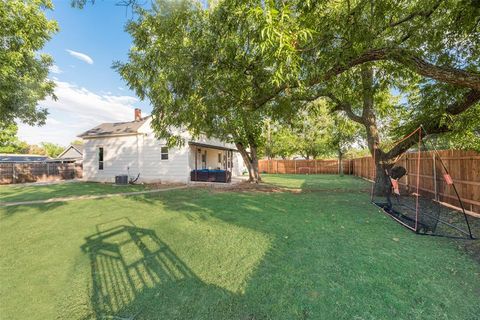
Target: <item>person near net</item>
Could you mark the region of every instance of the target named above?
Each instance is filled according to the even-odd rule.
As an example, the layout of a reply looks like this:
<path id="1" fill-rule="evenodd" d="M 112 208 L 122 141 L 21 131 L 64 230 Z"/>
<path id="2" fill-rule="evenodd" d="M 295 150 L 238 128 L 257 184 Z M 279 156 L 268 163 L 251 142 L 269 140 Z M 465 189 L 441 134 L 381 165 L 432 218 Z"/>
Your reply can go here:
<path id="1" fill-rule="evenodd" d="M 400 195 L 399 184 L 399 180 L 404 176 L 408 173 L 407 172 L 405 168 L 401 166 L 394 166 L 389 173 L 386 169 L 387 176 L 390 178 L 386 181 L 388 185 L 386 194 L 387 200 L 387 206 L 386 210 L 388 211 L 392 210 L 392 206 L 391 195 L 393 194 L 397 199 L 397 201 Z"/>

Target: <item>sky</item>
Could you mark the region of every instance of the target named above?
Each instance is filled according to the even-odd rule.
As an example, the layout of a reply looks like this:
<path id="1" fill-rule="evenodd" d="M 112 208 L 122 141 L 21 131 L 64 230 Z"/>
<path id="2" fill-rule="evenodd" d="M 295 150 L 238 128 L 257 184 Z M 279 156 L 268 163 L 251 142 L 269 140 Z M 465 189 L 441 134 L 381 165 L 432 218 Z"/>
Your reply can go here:
<path id="1" fill-rule="evenodd" d="M 117 72 L 111 68 L 113 61 L 126 61 L 129 49 L 132 43 L 130 35 L 124 31 L 124 25 L 132 15 L 132 11 L 115 5 L 116 0 L 96 0 L 94 5 L 89 4 L 83 9 L 72 8 L 69 0 L 54 0 L 54 11 L 47 11 L 47 17 L 57 21 L 60 29 L 44 47 L 41 53 L 49 53 L 54 59 L 54 65 L 50 70 L 49 78 L 56 83 L 55 94 L 59 100 L 47 99 L 39 103 L 39 107 L 46 107 L 49 112 L 45 126 L 33 127 L 23 124 L 19 125 L 19 138 L 32 144 L 43 142 L 52 142 L 66 146 L 74 140 L 78 139 L 77 135 L 104 122 L 133 121 L 135 107 L 142 108 L 142 114 L 148 114 L 152 111 L 149 103 L 140 101 L 133 92 L 129 90 Z"/>

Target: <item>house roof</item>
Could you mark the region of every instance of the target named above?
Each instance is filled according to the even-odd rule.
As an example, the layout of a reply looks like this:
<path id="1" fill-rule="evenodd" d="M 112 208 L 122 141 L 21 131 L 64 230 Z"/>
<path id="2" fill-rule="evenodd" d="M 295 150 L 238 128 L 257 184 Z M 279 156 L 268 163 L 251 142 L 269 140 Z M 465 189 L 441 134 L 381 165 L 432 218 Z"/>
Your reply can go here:
<path id="1" fill-rule="evenodd" d="M 188 144 L 191 145 L 199 147 L 215 149 L 220 150 L 237 151 L 239 151 L 233 148 L 229 148 L 224 146 L 220 146 L 212 144 L 202 143 L 201 142 L 189 141 Z"/>
<path id="2" fill-rule="evenodd" d="M 71 144 L 71 147 L 75 148 L 79 153 L 83 154 L 84 146 L 83 144 Z"/>
<path id="3" fill-rule="evenodd" d="M 57 156 L 57 158 L 61 158 L 71 149 L 73 149 L 77 151 L 80 155 L 78 158 L 81 158 L 82 154 L 83 156 L 83 151 L 84 147 L 83 144 L 72 144 L 65 148 L 63 152 Z"/>
<path id="4" fill-rule="evenodd" d="M 85 138 L 99 137 L 103 136 L 122 135 L 134 134 L 138 133 L 138 129 L 144 124 L 148 117 L 145 117 L 138 121 L 125 122 L 111 123 L 104 123 L 97 126 L 79 135 L 78 137 Z"/>
<path id="5" fill-rule="evenodd" d="M 20 154 L 0 154 L 0 162 L 41 162 L 45 161 L 49 159 L 49 157 L 44 155 L 40 155 Z"/>

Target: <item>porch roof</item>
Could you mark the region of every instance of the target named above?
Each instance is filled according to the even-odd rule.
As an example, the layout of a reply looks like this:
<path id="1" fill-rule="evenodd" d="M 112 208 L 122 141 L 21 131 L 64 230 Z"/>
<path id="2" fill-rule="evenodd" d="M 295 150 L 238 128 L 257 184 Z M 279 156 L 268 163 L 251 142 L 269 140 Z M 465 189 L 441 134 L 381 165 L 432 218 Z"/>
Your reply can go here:
<path id="1" fill-rule="evenodd" d="M 199 147 L 216 149 L 221 150 L 233 151 L 238 152 L 238 150 L 237 149 L 229 148 L 221 146 L 214 145 L 197 142 L 193 141 L 189 141 L 188 144 L 191 145 Z"/>

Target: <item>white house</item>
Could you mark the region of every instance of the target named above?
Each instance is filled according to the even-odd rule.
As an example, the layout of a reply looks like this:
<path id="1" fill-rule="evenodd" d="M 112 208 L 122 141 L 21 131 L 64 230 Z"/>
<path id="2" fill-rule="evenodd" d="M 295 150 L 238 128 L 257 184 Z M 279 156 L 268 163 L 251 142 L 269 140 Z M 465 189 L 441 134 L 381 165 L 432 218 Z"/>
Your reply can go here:
<path id="1" fill-rule="evenodd" d="M 114 182 L 117 175 L 128 175 L 130 179 L 139 177 L 138 182 L 176 182 L 203 181 L 217 181 L 224 182 L 230 178 L 241 175 L 244 169 L 244 164 L 241 156 L 236 150 L 234 144 L 226 143 L 222 141 L 205 137 L 193 140 L 188 132 L 179 132 L 186 142 L 183 147 L 168 148 L 165 141 L 156 138 L 151 127 L 151 117 L 141 117 L 141 109 L 135 109 L 135 120 L 130 122 L 114 123 L 105 123 L 83 133 L 79 137 L 84 139 L 83 158 L 83 179 L 89 181 Z"/>
<path id="2" fill-rule="evenodd" d="M 83 144 L 70 144 L 56 159 L 69 160 L 73 161 L 77 163 L 81 163 L 83 159 Z"/>

